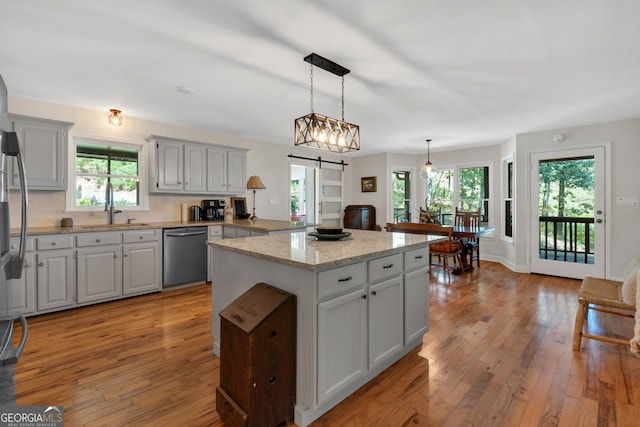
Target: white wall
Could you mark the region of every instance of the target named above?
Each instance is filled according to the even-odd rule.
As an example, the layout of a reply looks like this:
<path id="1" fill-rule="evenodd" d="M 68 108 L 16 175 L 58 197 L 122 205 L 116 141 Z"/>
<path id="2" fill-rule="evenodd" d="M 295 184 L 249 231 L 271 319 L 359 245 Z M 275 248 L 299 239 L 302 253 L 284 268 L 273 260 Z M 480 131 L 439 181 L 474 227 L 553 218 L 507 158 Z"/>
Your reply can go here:
<path id="1" fill-rule="evenodd" d="M 527 212 L 528 207 L 526 194 L 529 187 L 528 158 L 530 152 L 599 145 L 606 142 L 611 142 L 610 176 L 612 181 L 605 184 L 612 209 L 604 214 L 610 230 L 608 238 L 610 245 L 607 249 L 606 276 L 616 279 L 622 279 L 625 267 L 632 259 L 640 255 L 640 207 L 626 207 L 616 206 L 615 199 L 620 196 L 640 196 L 640 118 L 540 132 L 516 135 L 516 198 L 517 221 L 514 233 L 518 238 L 516 244 L 516 257 L 515 261 L 518 270 L 527 271 L 529 263 L 527 249 L 528 243 L 521 236 L 527 236 L 528 221 Z M 552 136 L 559 133 L 564 134 L 565 140 L 559 143 L 553 142 Z"/>
<path id="2" fill-rule="evenodd" d="M 115 127 L 107 124 L 107 112 L 96 111 L 9 97 L 9 113 L 70 122 L 75 123 L 69 133 L 69 143 L 77 136 L 136 143 L 146 143 L 145 138 L 151 134 L 188 140 L 248 149 L 247 162 L 247 178 L 251 175 L 259 175 L 267 188 L 256 192 L 257 213 L 260 218 L 288 220 L 290 215 L 289 198 L 289 154 L 315 158 L 321 153 L 323 159 L 339 161 L 340 157 L 315 150 L 294 147 L 292 142 L 288 145 L 251 140 L 230 135 L 153 122 L 124 116 L 123 126 Z M 83 212 L 65 212 L 65 192 L 30 191 L 28 222 L 30 227 L 59 225 L 61 217 L 72 217 L 75 224 L 90 224 L 103 223 L 106 219 L 104 212 L 87 213 Z M 181 217 L 181 203 L 199 204 L 201 199 L 225 197 L 210 194 L 185 196 L 167 195 L 150 195 L 149 200 L 150 211 L 127 212 L 117 215 L 116 222 L 123 222 L 128 218 L 135 218 L 139 221 L 179 221 Z M 18 191 L 11 191 L 11 218 L 19 221 Z M 351 172 L 348 166 L 345 171 L 345 192 L 347 203 L 351 192 Z M 246 195 L 249 209 L 252 209 L 252 193 L 247 190 Z M 11 227 L 18 227 L 19 223 L 12 223 Z"/>

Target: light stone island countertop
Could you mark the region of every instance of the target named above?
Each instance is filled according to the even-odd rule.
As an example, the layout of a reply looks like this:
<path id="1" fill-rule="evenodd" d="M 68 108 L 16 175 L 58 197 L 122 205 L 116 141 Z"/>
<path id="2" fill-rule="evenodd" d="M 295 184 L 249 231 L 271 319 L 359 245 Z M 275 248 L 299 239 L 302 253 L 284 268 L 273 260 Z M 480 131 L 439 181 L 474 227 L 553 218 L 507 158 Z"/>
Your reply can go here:
<path id="1" fill-rule="evenodd" d="M 443 236 L 432 236 L 402 233 L 394 233 L 383 231 L 370 231 L 349 229 L 353 236 L 337 241 L 319 241 L 305 232 L 294 232 L 286 234 L 208 241 L 208 245 L 219 248 L 308 270 L 316 270 L 356 262 L 374 257 L 387 255 L 425 246 L 430 243 L 443 240 Z"/>
<path id="2" fill-rule="evenodd" d="M 308 226 L 313 226 L 307 223 L 279 220 L 259 219 L 252 221 L 245 219 L 235 219 L 232 221 L 213 221 L 187 222 L 175 221 L 153 222 L 134 222 L 131 224 L 119 223 L 110 225 L 108 224 L 101 224 L 75 225 L 71 227 L 52 226 L 32 227 L 27 227 L 27 235 L 32 236 L 36 235 L 78 233 L 112 231 L 119 231 L 149 229 L 189 227 L 200 227 L 218 225 L 224 225 L 244 228 L 259 231 L 268 232 L 297 229 L 304 229 Z M 20 228 L 11 228 L 11 236 L 18 236 L 20 232 Z"/>

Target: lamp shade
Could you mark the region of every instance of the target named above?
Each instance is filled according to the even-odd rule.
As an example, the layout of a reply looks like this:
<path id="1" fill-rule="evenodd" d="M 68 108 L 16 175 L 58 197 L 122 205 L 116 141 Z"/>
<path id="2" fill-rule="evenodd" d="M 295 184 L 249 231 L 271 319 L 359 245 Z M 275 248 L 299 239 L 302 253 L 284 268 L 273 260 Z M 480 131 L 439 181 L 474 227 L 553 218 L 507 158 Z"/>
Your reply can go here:
<path id="1" fill-rule="evenodd" d="M 435 172 L 436 169 L 430 161 L 427 161 L 420 171 L 420 175 L 425 179 L 428 179 L 433 172 Z"/>
<path id="2" fill-rule="evenodd" d="M 249 178 L 246 189 L 253 189 L 251 190 L 262 189 L 266 189 L 266 187 L 261 180 L 259 176 L 255 175 L 254 175 Z"/>

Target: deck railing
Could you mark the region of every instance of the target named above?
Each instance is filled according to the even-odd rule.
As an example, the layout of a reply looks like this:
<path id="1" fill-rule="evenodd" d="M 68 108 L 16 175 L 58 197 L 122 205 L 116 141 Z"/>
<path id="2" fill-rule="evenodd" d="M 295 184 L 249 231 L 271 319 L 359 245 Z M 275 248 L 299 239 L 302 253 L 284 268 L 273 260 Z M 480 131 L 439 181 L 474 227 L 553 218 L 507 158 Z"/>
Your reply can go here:
<path id="1" fill-rule="evenodd" d="M 539 219 L 540 228 L 539 247 L 540 258 L 573 262 L 579 262 L 587 264 L 593 263 L 594 259 L 593 234 L 594 236 L 594 218 L 574 217 L 560 217 L 540 216 Z"/>

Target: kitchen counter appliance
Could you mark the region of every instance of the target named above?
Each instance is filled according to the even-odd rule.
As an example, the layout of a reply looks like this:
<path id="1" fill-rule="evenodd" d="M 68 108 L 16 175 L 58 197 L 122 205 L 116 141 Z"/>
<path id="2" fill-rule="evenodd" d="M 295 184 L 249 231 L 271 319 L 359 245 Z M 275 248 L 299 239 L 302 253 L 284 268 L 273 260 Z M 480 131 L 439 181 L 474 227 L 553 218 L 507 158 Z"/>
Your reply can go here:
<path id="1" fill-rule="evenodd" d="M 223 199 L 214 199 L 210 200 L 201 200 L 202 214 L 202 220 L 207 221 L 220 221 L 224 220 L 224 210 L 226 206 L 226 201 Z"/>
<path id="2" fill-rule="evenodd" d="M 163 288 L 198 282 L 205 282 L 207 278 L 207 248 L 206 244 L 207 236 L 207 227 L 185 227 L 183 228 L 164 229 L 163 234 Z"/>
<path id="3" fill-rule="evenodd" d="M 1 149 L 0 158 L 0 405 L 15 405 L 16 398 L 15 367 L 25 346 L 28 331 L 26 319 L 21 313 L 13 310 L 13 299 L 11 279 L 19 279 L 22 273 L 25 251 L 25 243 L 27 227 L 27 193 L 25 168 L 16 132 L 11 132 L 9 128 L 7 91 L 4 81 L 0 75 L 0 145 Z M 20 241 L 18 254 L 10 254 L 10 230 L 9 205 L 10 197 L 8 189 L 8 160 L 15 158 L 14 166 L 17 170 L 20 181 L 21 211 L 21 222 Z M 18 347 L 14 349 L 14 324 L 17 320 L 21 323 L 21 337 Z"/>

